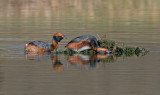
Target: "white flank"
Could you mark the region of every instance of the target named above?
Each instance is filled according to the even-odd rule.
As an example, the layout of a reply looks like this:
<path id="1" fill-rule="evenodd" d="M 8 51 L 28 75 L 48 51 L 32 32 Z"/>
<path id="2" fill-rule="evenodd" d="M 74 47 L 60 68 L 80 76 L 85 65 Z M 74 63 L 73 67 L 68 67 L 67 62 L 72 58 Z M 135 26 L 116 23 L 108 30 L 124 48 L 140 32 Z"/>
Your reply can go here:
<path id="1" fill-rule="evenodd" d="M 90 49 L 90 47 L 88 46 L 83 46 L 83 47 L 77 50 L 78 51 L 82 51 Z"/>

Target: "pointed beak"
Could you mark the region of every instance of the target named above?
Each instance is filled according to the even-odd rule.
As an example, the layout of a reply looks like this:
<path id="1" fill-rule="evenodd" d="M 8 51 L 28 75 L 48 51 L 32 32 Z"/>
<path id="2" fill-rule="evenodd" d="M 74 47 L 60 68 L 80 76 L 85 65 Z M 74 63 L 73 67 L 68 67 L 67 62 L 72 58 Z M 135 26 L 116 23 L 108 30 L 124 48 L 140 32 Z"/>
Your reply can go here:
<path id="1" fill-rule="evenodd" d="M 110 54 L 113 52 L 111 51 L 106 52 L 109 54 Z"/>
<path id="2" fill-rule="evenodd" d="M 112 52 L 113 51 L 109 51 L 107 48 L 105 51 L 107 54 L 111 54 Z"/>

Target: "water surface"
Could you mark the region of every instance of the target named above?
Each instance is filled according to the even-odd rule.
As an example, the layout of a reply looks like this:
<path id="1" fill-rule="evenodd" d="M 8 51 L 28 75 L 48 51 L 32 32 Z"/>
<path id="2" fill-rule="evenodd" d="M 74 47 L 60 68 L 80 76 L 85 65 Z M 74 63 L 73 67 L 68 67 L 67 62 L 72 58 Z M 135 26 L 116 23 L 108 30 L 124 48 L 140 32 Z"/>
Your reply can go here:
<path id="1" fill-rule="evenodd" d="M 92 35 L 100 39 L 97 35 L 98 34 L 102 37 L 116 41 L 118 45 L 122 45 L 124 43 L 129 46 L 139 46 L 154 51 L 160 51 L 160 16 L 159 12 L 160 8 L 159 6 L 160 0 L 154 0 L 154 2 L 148 0 L 122 0 L 118 2 L 115 0 L 72 0 L 68 1 L 56 0 L 49 1 L 19 0 L 0 0 L 0 95 L 42 95 L 46 94 L 49 95 L 53 94 L 62 95 L 117 95 L 115 94 L 124 95 L 160 95 L 159 79 L 160 69 L 160 52 L 151 52 L 144 56 L 144 55 L 127 57 L 125 56 L 117 57 L 110 55 L 101 56 L 97 55 L 92 56 L 79 54 L 70 56 L 64 55 L 49 54 L 44 56 L 26 55 L 24 53 L 24 45 L 30 41 L 39 40 L 51 43 L 53 32 L 59 32 L 67 36 L 67 39 L 63 39 L 59 44 L 59 48 L 62 48 L 73 38 L 81 35 L 88 34 Z"/>

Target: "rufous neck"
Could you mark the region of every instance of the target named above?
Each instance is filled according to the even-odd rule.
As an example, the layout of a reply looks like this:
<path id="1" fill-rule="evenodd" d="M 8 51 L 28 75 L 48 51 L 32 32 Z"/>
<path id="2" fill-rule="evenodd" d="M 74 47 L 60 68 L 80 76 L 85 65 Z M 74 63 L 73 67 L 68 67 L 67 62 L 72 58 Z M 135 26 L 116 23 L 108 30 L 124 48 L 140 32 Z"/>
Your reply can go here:
<path id="1" fill-rule="evenodd" d="M 52 39 L 52 44 L 58 44 L 58 42 L 56 40 Z"/>
<path id="2" fill-rule="evenodd" d="M 54 40 L 52 40 L 51 48 L 50 51 L 52 51 L 58 48 L 58 43 Z"/>

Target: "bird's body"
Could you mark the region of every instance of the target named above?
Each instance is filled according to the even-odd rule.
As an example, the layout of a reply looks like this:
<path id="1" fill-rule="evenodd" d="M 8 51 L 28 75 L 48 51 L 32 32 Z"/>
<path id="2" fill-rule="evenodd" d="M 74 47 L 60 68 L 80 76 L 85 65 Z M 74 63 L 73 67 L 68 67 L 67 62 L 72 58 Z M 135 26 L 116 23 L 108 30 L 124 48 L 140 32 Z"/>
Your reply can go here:
<path id="1" fill-rule="evenodd" d="M 51 45 L 45 42 L 41 41 L 35 41 L 31 42 L 27 44 L 26 43 L 27 49 L 28 51 L 28 49 L 31 50 L 31 49 L 27 48 L 30 47 L 31 48 L 32 47 L 33 48 L 34 47 L 40 49 L 44 49 L 46 51 L 50 51 L 51 47 Z M 32 48 L 32 50 L 32 52 L 33 50 Z"/>
<path id="2" fill-rule="evenodd" d="M 95 49 L 99 47 L 99 45 L 96 38 L 94 36 L 88 35 L 82 35 L 84 36 L 80 36 L 73 39 L 66 45 L 67 48 L 75 51 L 81 51 L 89 49 Z"/>
<path id="3" fill-rule="evenodd" d="M 98 53 L 106 53 L 109 51 L 107 49 L 101 48 L 100 47 L 100 46 L 96 38 L 96 37 L 89 35 L 82 35 L 84 36 L 80 36 L 73 39 L 65 46 L 70 50 L 77 51 L 77 52 L 86 50 L 91 49 L 97 52 Z"/>
<path id="4" fill-rule="evenodd" d="M 46 52 L 50 52 L 56 49 L 57 49 L 58 45 L 58 41 L 59 43 L 63 38 L 64 36 L 61 34 L 56 32 L 56 33 L 53 34 L 52 44 L 49 44 L 45 42 L 41 41 L 35 41 L 29 42 L 29 43 L 25 45 L 25 50 L 28 54 L 28 52 L 41 53 Z"/>

